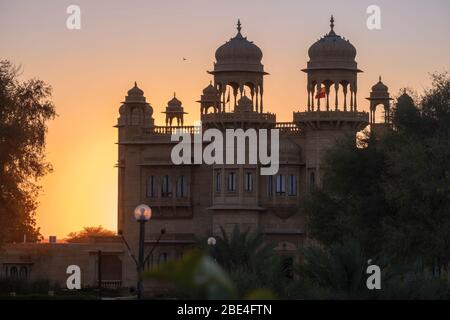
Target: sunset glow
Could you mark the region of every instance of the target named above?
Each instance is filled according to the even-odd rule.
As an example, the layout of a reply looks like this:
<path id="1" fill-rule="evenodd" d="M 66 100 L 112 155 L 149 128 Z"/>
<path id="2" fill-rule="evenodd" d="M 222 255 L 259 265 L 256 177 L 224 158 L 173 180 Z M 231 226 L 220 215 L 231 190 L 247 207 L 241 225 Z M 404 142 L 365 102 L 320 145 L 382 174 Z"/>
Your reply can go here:
<path id="1" fill-rule="evenodd" d="M 330 14 L 335 15 L 335 31 L 348 39 L 358 48 L 357 65 L 365 72 L 359 76 L 358 95 L 358 108 L 368 112 L 368 103 L 365 99 L 380 75 L 394 97 L 401 88 L 408 87 L 421 92 L 429 86 L 429 73 L 450 68 L 450 44 L 444 32 L 450 31 L 450 4 L 447 0 L 417 1 L 376 1 L 382 11 L 382 30 L 371 31 L 366 28 L 366 8 L 375 1 L 348 0 L 343 7 L 342 2 L 332 1 L 248 1 L 147 1 L 141 0 L 119 1 L 64 1 L 56 0 L 26 1 L 0 1 L 0 36 L 3 40 L 2 57 L 22 66 L 22 79 L 37 77 L 52 85 L 54 102 L 59 116 L 49 124 L 47 147 L 48 161 L 52 163 L 55 171 L 43 179 L 37 221 L 43 236 L 56 235 L 60 238 L 85 226 L 101 225 L 115 231 L 117 224 L 117 172 L 114 166 L 117 161 L 117 129 L 113 127 L 117 121 L 119 105 L 136 80 L 153 108 L 156 125 L 162 125 L 164 120 L 163 111 L 175 91 L 187 113 L 184 124 L 191 124 L 200 118 L 199 98 L 202 90 L 212 78 L 206 71 L 212 69 L 215 49 L 235 35 L 236 20 L 240 17 L 242 24 L 242 33 L 262 49 L 265 70 L 270 74 L 265 79 L 265 111 L 277 113 L 277 121 L 292 121 L 292 112 L 306 110 L 306 75 L 300 70 L 306 66 L 309 46 L 328 31 Z M 80 31 L 66 29 L 66 8 L 75 2 L 80 6 L 82 13 L 82 27 Z"/>

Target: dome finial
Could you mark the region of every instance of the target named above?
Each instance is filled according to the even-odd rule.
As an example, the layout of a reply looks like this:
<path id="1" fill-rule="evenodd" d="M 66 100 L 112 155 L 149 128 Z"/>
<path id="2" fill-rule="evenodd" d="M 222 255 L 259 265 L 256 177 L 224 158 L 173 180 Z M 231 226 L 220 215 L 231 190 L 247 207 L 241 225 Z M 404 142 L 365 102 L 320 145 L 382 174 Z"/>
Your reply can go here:
<path id="1" fill-rule="evenodd" d="M 240 19 L 238 19 L 237 26 L 238 33 L 240 33 L 242 28 L 241 29 L 241 24 Z"/>
<path id="2" fill-rule="evenodd" d="M 176 92 L 174 90 L 174 98 L 176 98 Z"/>
<path id="3" fill-rule="evenodd" d="M 135 81 L 134 83 L 134 87 L 137 87 L 137 82 Z"/>
<path id="4" fill-rule="evenodd" d="M 332 14 L 330 20 L 330 26 L 332 32 L 334 28 L 334 17 Z"/>
<path id="5" fill-rule="evenodd" d="M 379 77 L 379 82 L 381 82 L 381 74 Z"/>

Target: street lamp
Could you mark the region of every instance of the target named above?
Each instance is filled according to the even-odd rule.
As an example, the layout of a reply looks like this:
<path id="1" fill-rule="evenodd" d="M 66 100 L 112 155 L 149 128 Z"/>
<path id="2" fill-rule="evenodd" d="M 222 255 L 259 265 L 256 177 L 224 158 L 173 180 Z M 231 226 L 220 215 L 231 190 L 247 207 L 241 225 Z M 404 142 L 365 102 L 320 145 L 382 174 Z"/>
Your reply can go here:
<path id="1" fill-rule="evenodd" d="M 152 211 L 150 207 L 144 204 L 140 204 L 142 205 L 137 206 L 134 211 L 134 215 L 136 220 L 140 225 L 139 230 L 139 251 L 137 267 L 138 277 L 137 287 L 137 291 L 138 299 L 142 298 L 143 285 L 142 274 L 144 267 L 144 251 L 145 229 L 145 223 L 150 219 L 152 215 Z"/>
<path id="2" fill-rule="evenodd" d="M 217 241 L 216 240 L 214 237 L 209 237 L 207 240 L 208 247 L 210 248 L 210 252 L 213 259 L 215 260 L 215 246 Z"/>
<path id="3" fill-rule="evenodd" d="M 214 237 L 210 237 L 209 239 L 208 237 L 207 244 L 210 246 L 215 246 L 216 244 L 216 239 Z"/>

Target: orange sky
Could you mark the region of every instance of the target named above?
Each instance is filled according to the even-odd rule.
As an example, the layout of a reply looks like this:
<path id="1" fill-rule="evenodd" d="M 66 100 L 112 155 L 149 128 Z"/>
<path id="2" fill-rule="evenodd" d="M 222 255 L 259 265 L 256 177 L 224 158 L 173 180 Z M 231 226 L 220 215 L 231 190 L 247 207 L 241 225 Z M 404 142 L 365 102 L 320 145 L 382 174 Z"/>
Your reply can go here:
<path id="1" fill-rule="evenodd" d="M 313 7 L 311 1 L 206 1 L 146 1 L 142 0 L 118 1 L 64 1 L 60 0 L 12 1 L 0 0 L 0 37 L 2 45 L 2 58 L 9 59 L 23 67 L 23 78 L 38 77 L 51 84 L 54 90 L 54 99 L 59 117 L 50 123 L 47 148 L 48 160 L 54 165 L 54 172 L 43 179 L 42 184 L 44 188 L 38 212 L 38 223 L 44 236 L 55 235 L 62 237 L 85 226 L 101 225 L 114 230 L 116 226 L 117 178 L 114 166 L 117 156 L 115 125 L 120 104 L 129 88 L 137 81 L 154 109 L 157 124 L 162 124 L 163 116 L 161 112 L 175 91 L 189 114 L 184 123 L 191 123 L 199 118 L 199 107 L 195 102 L 211 78 L 206 72 L 212 68 L 215 49 L 235 34 L 235 24 L 238 17 L 243 23 L 243 33 L 263 50 L 265 70 L 271 74 L 265 78 L 265 110 L 276 113 L 278 121 L 291 121 L 293 111 L 304 110 L 306 99 L 305 88 L 306 78 L 300 69 L 306 66 L 308 46 L 329 31 L 329 14 L 335 14 L 335 32 L 350 39 L 358 51 L 357 60 L 364 73 L 360 75 L 358 88 L 359 109 L 368 110 L 365 98 L 380 74 L 393 95 L 401 88 L 407 86 L 420 91 L 429 86 L 428 72 L 442 71 L 450 66 L 450 45 L 448 39 L 450 5 L 448 1 L 366 1 L 357 0 L 316 2 Z M 376 2 L 382 9 L 382 30 L 372 32 L 366 28 L 366 7 Z M 66 7 L 71 4 L 80 5 L 82 14 L 82 29 L 77 31 L 66 30 Z"/>

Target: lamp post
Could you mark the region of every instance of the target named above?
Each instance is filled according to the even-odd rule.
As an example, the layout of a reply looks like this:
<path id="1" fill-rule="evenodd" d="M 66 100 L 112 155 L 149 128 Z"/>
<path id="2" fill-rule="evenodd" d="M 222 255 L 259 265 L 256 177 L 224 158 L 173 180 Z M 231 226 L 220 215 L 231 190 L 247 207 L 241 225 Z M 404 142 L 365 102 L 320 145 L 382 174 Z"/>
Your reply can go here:
<path id="1" fill-rule="evenodd" d="M 207 239 L 207 243 L 210 249 L 210 252 L 213 259 L 216 260 L 215 257 L 215 246 L 217 241 L 216 240 L 214 237 L 210 237 Z"/>
<path id="2" fill-rule="evenodd" d="M 142 204 L 137 206 L 134 211 L 134 215 L 136 220 L 139 224 L 139 250 L 137 268 L 138 275 L 137 288 L 137 294 L 138 300 L 142 298 L 143 285 L 142 274 L 144 267 L 144 251 L 145 229 L 145 223 L 150 219 L 152 215 L 152 211 L 150 207 L 146 205 Z"/>

